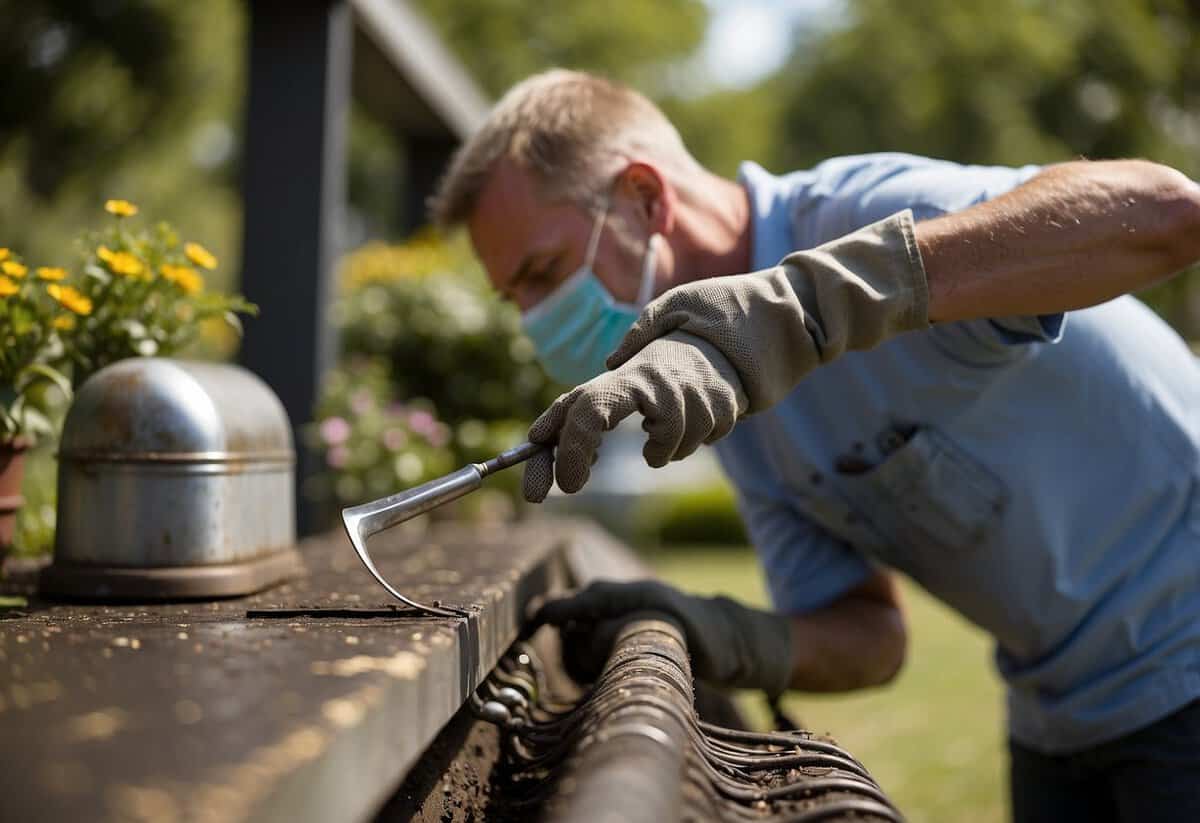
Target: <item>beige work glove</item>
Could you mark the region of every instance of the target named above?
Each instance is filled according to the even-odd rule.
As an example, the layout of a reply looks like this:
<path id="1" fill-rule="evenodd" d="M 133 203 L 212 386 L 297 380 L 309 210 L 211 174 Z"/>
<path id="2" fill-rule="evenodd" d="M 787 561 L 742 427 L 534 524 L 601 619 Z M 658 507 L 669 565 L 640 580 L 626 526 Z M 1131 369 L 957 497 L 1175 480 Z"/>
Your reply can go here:
<path id="1" fill-rule="evenodd" d="M 808 372 L 850 350 L 868 349 L 899 333 L 928 327 L 928 291 L 924 269 L 915 240 L 912 212 L 908 209 L 808 251 L 791 253 L 773 268 L 749 274 L 710 278 L 675 287 L 648 305 L 607 362 L 609 369 L 618 368 L 657 338 L 682 330 L 711 343 L 736 370 L 749 401 L 746 414 L 764 410 L 785 397 Z"/>
<path id="2" fill-rule="evenodd" d="M 898 333 L 928 327 L 928 297 L 925 275 L 914 237 L 912 213 L 907 210 L 814 249 L 791 254 L 774 268 L 748 274 L 710 278 L 676 287 L 649 304 L 607 362 L 609 371 L 563 395 L 533 423 L 528 435 L 531 442 L 557 443 L 554 454 L 543 452 L 526 462 L 523 496 L 531 502 L 543 501 L 555 477 L 561 490 L 573 494 L 585 485 L 603 435 L 636 410 L 644 416 L 648 439 L 643 454 L 652 468 L 686 457 L 703 443 L 712 443 L 727 434 L 741 415 L 766 409 L 787 395 L 809 371 L 851 349 L 867 349 Z"/>
<path id="3" fill-rule="evenodd" d="M 557 443 L 553 456 L 547 450 L 533 456 L 525 465 L 523 496 L 532 503 L 544 500 L 555 477 L 561 490 L 573 494 L 585 485 L 603 435 L 635 411 L 644 416 L 643 429 L 649 434 L 643 453 L 648 465 L 659 467 L 693 453 L 702 443 L 712 442 L 727 434 L 746 407 L 746 397 L 735 370 L 712 344 L 685 332 L 676 332 L 650 341 L 614 370 L 604 373 L 560 396 L 532 425 L 527 436 L 534 443 Z"/>

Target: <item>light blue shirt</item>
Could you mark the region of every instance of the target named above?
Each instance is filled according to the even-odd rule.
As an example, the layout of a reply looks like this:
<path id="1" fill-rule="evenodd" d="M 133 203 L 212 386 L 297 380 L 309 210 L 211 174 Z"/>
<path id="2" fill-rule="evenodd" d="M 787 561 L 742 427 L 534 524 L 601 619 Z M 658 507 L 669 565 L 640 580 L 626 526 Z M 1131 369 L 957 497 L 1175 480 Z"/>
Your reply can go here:
<path id="1" fill-rule="evenodd" d="M 715 449 L 735 485 L 777 609 L 797 614 L 826 605 L 866 578 L 877 564 L 901 571 L 996 637 L 996 666 L 1007 683 L 1010 732 L 1018 742 L 1048 752 L 1076 751 L 1146 726 L 1200 695 L 1200 498 L 1196 493 L 1200 448 L 1200 368 L 1179 336 L 1132 296 L 1067 316 L 1015 317 L 944 324 L 902 335 L 868 352 L 853 352 L 813 372 L 778 406 L 743 420 Z M 812 169 L 777 178 L 748 163 L 740 174 L 752 202 L 754 269 L 770 267 L 793 250 L 812 247 L 908 207 L 919 220 L 962 209 L 1003 193 L 1035 175 L 1038 169 L 962 166 L 895 153 L 831 159 Z"/>

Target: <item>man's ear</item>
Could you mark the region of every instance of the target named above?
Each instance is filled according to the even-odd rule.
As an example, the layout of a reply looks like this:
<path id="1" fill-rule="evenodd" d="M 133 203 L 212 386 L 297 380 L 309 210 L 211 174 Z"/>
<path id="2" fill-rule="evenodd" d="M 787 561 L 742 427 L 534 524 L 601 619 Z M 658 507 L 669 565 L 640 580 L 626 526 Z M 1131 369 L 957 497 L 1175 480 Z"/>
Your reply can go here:
<path id="1" fill-rule="evenodd" d="M 658 168 L 646 162 L 633 161 L 618 175 L 617 192 L 634 203 L 638 218 L 644 222 L 649 233 L 669 235 L 673 228 L 677 197 L 676 192 Z"/>

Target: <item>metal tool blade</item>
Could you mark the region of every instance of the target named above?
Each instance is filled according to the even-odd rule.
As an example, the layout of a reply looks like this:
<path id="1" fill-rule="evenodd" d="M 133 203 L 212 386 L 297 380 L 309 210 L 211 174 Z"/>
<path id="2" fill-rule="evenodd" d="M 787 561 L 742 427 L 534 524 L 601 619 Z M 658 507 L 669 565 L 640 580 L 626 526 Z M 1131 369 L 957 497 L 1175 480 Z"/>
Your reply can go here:
<path id="1" fill-rule="evenodd" d="M 369 537 L 465 495 L 479 488 L 484 478 L 495 472 L 520 463 L 549 446 L 541 444 L 524 443 L 482 463 L 471 464 L 450 474 L 435 479 L 414 488 L 342 511 L 343 524 L 357 555 L 370 574 L 395 598 L 410 607 L 431 615 L 443 617 L 467 617 L 466 611 L 450 607 L 424 605 L 403 595 L 385 579 L 375 566 L 367 550 L 367 541 Z"/>

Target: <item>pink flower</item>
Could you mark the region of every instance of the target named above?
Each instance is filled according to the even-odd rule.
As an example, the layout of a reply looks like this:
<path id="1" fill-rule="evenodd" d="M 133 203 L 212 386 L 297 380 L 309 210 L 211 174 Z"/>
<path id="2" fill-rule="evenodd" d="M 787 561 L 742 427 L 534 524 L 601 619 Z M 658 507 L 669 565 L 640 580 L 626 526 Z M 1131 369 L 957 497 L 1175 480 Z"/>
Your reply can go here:
<path id="1" fill-rule="evenodd" d="M 330 449 L 326 453 L 326 462 L 332 468 L 337 469 L 341 469 L 347 464 L 349 457 L 349 451 L 345 446 L 337 445 Z"/>
<path id="2" fill-rule="evenodd" d="M 330 446 L 337 446 L 343 444 L 349 439 L 351 432 L 351 425 L 342 417 L 335 416 L 323 420 L 320 425 L 320 434 L 323 441 Z"/>
<path id="3" fill-rule="evenodd" d="M 408 414 L 408 418 L 407 422 L 412 430 L 428 438 L 432 430 L 436 428 L 437 422 L 433 415 L 426 411 L 422 410 L 414 410 Z"/>
<path id="4" fill-rule="evenodd" d="M 403 429 L 396 427 L 386 429 L 383 433 L 382 439 L 386 448 L 391 451 L 398 451 L 404 447 L 408 440 L 407 434 Z"/>
<path id="5" fill-rule="evenodd" d="M 441 448 L 448 444 L 450 439 L 450 432 L 449 427 L 444 424 L 435 421 L 429 431 L 424 434 L 425 438 L 432 447 Z"/>
<path id="6" fill-rule="evenodd" d="M 359 389 L 352 393 L 350 400 L 351 409 L 358 415 L 363 415 L 369 412 L 373 405 L 373 400 L 370 391 L 366 389 Z"/>

